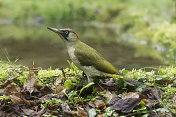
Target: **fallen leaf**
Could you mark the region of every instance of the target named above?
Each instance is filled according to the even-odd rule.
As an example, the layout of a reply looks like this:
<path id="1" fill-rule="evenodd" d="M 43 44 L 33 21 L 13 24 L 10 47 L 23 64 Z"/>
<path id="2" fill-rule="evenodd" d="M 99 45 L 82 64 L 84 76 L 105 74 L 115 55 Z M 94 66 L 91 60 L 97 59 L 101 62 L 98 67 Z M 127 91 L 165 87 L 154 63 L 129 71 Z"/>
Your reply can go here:
<path id="1" fill-rule="evenodd" d="M 21 90 L 19 86 L 18 85 L 14 83 L 11 83 L 7 85 L 4 91 L 5 94 L 9 96 L 13 104 L 28 104 L 28 105 L 32 104 L 32 100 L 31 102 L 26 100 L 24 96 L 21 92 Z"/>
<path id="2" fill-rule="evenodd" d="M 158 112 L 158 116 L 161 117 L 175 117 L 175 114 L 167 113 L 166 112 L 164 113 Z"/>
<path id="3" fill-rule="evenodd" d="M 88 104 L 89 106 L 95 108 L 95 104 L 91 101 L 89 101 Z"/>
<path id="4" fill-rule="evenodd" d="M 128 84 L 130 86 L 140 86 L 144 84 L 134 79 L 131 79 L 129 78 L 125 80 L 126 84 Z"/>
<path id="5" fill-rule="evenodd" d="M 72 115 L 73 116 L 77 114 L 72 111 L 71 110 L 68 104 L 67 103 L 63 103 L 62 105 L 61 103 L 61 107 L 64 115 Z"/>
<path id="6" fill-rule="evenodd" d="M 90 108 L 88 112 L 89 116 L 90 117 L 95 117 L 96 115 L 96 110 L 93 108 L 91 108 L 91 110 Z"/>
<path id="7" fill-rule="evenodd" d="M 103 100 L 97 99 L 96 99 L 94 103 L 97 109 L 103 110 L 106 109 L 106 104 Z"/>
<path id="8" fill-rule="evenodd" d="M 97 117 L 104 117 L 103 114 L 99 114 L 101 115 L 97 115 Z"/>
<path id="9" fill-rule="evenodd" d="M 111 79 L 105 79 L 104 82 L 101 82 L 103 85 L 111 87 L 111 86 L 115 86 L 115 82 L 114 82 L 113 78 L 109 78 Z"/>
<path id="10" fill-rule="evenodd" d="M 147 107 L 151 109 L 152 109 L 152 107 L 156 105 L 157 103 L 158 105 L 158 101 L 156 100 L 144 99 L 141 100 L 144 102 L 145 102 Z"/>
<path id="11" fill-rule="evenodd" d="M 138 105 L 140 103 L 141 99 L 139 98 L 133 98 L 119 99 L 117 97 L 114 99 L 112 100 L 116 100 L 118 101 L 113 101 L 114 105 L 113 104 L 110 108 L 113 110 L 118 110 L 124 113 L 128 113 L 132 111 L 134 107 Z"/>
<path id="12" fill-rule="evenodd" d="M 41 110 L 32 114 L 32 116 L 37 117 L 42 117 L 45 112 L 46 114 L 46 108 L 42 108 Z"/>
<path id="13" fill-rule="evenodd" d="M 39 98 L 39 101 L 47 100 L 53 98 L 53 94 L 47 94 Z"/>
<path id="14" fill-rule="evenodd" d="M 26 100 L 24 96 L 19 92 L 15 92 L 17 93 L 14 93 L 8 96 L 10 97 L 13 104 L 25 104 L 29 105 L 32 104 L 32 101 L 30 101 Z"/>
<path id="15" fill-rule="evenodd" d="M 62 104 L 61 103 L 62 110 L 65 111 L 71 111 L 71 110 L 68 104 L 66 103 Z"/>
<path id="16" fill-rule="evenodd" d="M 124 94 L 122 98 L 122 99 L 133 98 L 139 98 L 140 96 L 140 94 L 139 96 L 140 92 L 131 92 Z"/>
<path id="17" fill-rule="evenodd" d="M 6 86 L 4 91 L 5 95 L 11 95 L 13 93 L 20 92 L 21 90 L 21 88 L 15 83 L 11 83 Z"/>
<path id="18" fill-rule="evenodd" d="M 22 110 L 25 114 L 29 116 L 30 115 L 32 115 L 35 111 L 31 109 L 22 109 Z"/>
<path id="19" fill-rule="evenodd" d="M 145 105 L 150 108 L 151 108 L 157 104 L 160 103 L 162 94 L 163 94 L 161 90 L 159 88 L 155 87 L 148 87 L 144 89 L 143 88 L 142 95 L 146 96 L 144 97 L 146 98 L 142 100 L 147 104 Z"/>
<path id="20" fill-rule="evenodd" d="M 64 90 L 64 86 L 58 85 L 55 89 L 55 93 L 60 93 Z"/>
<path id="21" fill-rule="evenodd" d="M 115 97 L 110 100 L 110 104 L 113 105 L 119 100 L 121 99 L 119 97 Z"/>
<path id="22" fill-rule="evenodd" d="M 13 104 L 12 106 L 11 104 L 12 111 L 12 115 L 14 112 L 14 115 L 12 116 L 10 114 L 10 117 L 16 117 L 18 116 L 23 117 L 27 117 L 25 116 L 30 117 L 41 117 L 41 115 L 42 115 L 46 112 L 46 108 L 43 108 L 38 110 L 38 108 L 36 111 L 35 107 L 37 106 L 31 107 L 32 106 L 29 107 L 28 105 L 24 104 Z"/>
<path id="23" fill-rule="evenodd" d="M 5 112 L 1 111 L 0 112 L 0 117 L 7 117 L 7 114 Z"/>
<path id="24" fill-rule="evenodd" d="M 176 94 L 172 99 L 172 100 L 176 100 Z"/>
<path id="25" fill-rule="evenodd" d="M 23 102 L 23 100 L 19 97 L 15 95 L 9 95 L 9 97 L 10 97 L 13 104 L 22 104 Z"/>
<path id="26" fill-rule="evenodd" d="M 60 85 L 62 82 L 62 77 L 60 75 L 56 80 L 54 84 L 56 86 Z"/>
<path id="27" fill-rule="evenodd" d="M 5 93 L 4 89 L 0 89 L 0 95 L 3 95 Z"/>
<path id="28" fill-rule="evenodd" d="M 27 77 L 26 81 L 23 86 L 24 90 L 26 90 L 30 92 L 31 94 L 34 90 L 34 87 L 36 83 L 36 80 L 39 78 L 37 77 L 38 71 L 42 68 L 34 68 L 34 65 L 32 65 L 31 70 L 30 68 L 29 73 Z"/>
<path id="29" fill-rule="evenodd" d="M 113 98 L 117 96 L 115 93 L 111 93 L 109 90 L 106 90 L 101 93 L 105 94 L 107 100 L 109 100 L 109 101 Z"/>
<path id="30" fill-rule="evenodd" d="M 142 92 L 143 96 L 144 95 L 149 99 L 153 100 L 157 100 L 159 103 L 161 100 L 162 92 L 159 88 L 155 87 L 149 87 L 145 88 Z"/>
<path id="31" fill-rule="evenodd" d="M 81 117 L 88 117 L 88 114 L 87 113 L 83 108 L 79 107 L 77 108 L 78 114 L 78 116 Z"/>
<path id="32" fill-rule="evenodd" d="M 64 89 L 64 85 L 63 87 L 61 83 L 62 83 L 62 77 L 60 75 L 56 80 L 52 88 L 55 92 L 56 93 L 62 93 L 62 90 Z"/>
<path id="33" fill-rule="evenodd" d="M 176 103 L 175 101 L 172 105 L 176 110 Z M 172 99 L 172 100 L 176 100 L 176 96 L 175 95 Z"/>

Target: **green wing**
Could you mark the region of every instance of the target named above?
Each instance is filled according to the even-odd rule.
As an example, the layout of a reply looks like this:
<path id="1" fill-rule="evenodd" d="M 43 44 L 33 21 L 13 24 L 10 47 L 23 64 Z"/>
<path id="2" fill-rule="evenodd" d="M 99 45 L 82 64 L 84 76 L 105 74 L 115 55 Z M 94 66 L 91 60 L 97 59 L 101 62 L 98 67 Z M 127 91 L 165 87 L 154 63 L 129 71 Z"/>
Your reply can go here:
<path id="1" fill-rule="evenodd" d="M 118 72 L 117 71 L 115 67 L 113 65 L 103 58 L 101 54 L 96 51 L 96 50 L 85 44 L 81 42 L 79 42 L 76 46 L 75 52 L 74 52 L 80 62 L 81 65 L 86 66 L 92 66 L 92 65 L 98 70 L 102 71 L 106 73 L 114 74 Z"/>

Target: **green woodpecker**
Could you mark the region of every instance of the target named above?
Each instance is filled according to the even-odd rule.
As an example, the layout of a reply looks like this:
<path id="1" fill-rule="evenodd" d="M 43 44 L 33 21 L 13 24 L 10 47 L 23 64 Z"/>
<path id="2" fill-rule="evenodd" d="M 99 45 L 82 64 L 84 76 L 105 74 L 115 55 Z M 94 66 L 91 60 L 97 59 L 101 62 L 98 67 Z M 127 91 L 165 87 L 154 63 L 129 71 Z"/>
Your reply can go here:
<path id="1" fill-rule="evenodd" d="M 93 81 L 94 79 L 98 78 L 104 78 L 111 77 L 117 73 L 117 69 L 110 63 L 99 53 L 96 50 L 82 42 L 80 40 L 77 34 L 71 29 L 67 28 L 61 29 L 57 29 L 48 27 L 48 29 L 58 34 L 63 41 L 64 41 L 68 51 L 69 56 L 73 63 L 87 75 L 89 83 Z"/>

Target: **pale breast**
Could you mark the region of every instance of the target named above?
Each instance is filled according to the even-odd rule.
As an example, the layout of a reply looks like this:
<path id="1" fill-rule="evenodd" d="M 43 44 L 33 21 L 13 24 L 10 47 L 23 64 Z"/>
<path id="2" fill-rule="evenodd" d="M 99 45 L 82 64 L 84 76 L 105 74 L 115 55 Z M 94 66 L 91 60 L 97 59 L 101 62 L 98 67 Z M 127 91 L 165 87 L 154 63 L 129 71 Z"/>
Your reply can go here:
<path id="1" fill-rule="evenodd" d="M 95 76 L 93 75 L 97 76 L 101 76 L 102 74 L 102 72 L 101 72 L 94 67 L 92 66 L 82 66 L 78 60 L 74 53 L 75 49 L 76 48 L 70 47 L 68 47 L 68 52 L 69 56 L 72 61 L 77 67 L 83 71 L 89 76 Z"/>
<path id="2" fill-rule="evenodd" d="M 68 47 L 68 53 L 70 58 L 74 64 L 78 67 L 80 66 L 80 64 L 77 58 L 74 53 L 75 49 L 76 48 L 70 47 Z"/>

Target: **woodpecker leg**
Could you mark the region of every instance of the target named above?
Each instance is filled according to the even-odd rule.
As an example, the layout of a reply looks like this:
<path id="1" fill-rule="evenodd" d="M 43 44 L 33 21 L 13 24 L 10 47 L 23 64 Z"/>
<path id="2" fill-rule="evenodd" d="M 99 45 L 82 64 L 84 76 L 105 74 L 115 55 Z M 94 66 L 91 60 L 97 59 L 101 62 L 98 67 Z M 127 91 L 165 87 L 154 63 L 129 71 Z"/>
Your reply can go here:
<path id="1" fill-rule="evenodd" d="M 88 80 L 88 83 L 94 82 L 93 78 L 89 76 L 87 76 Z"/>

